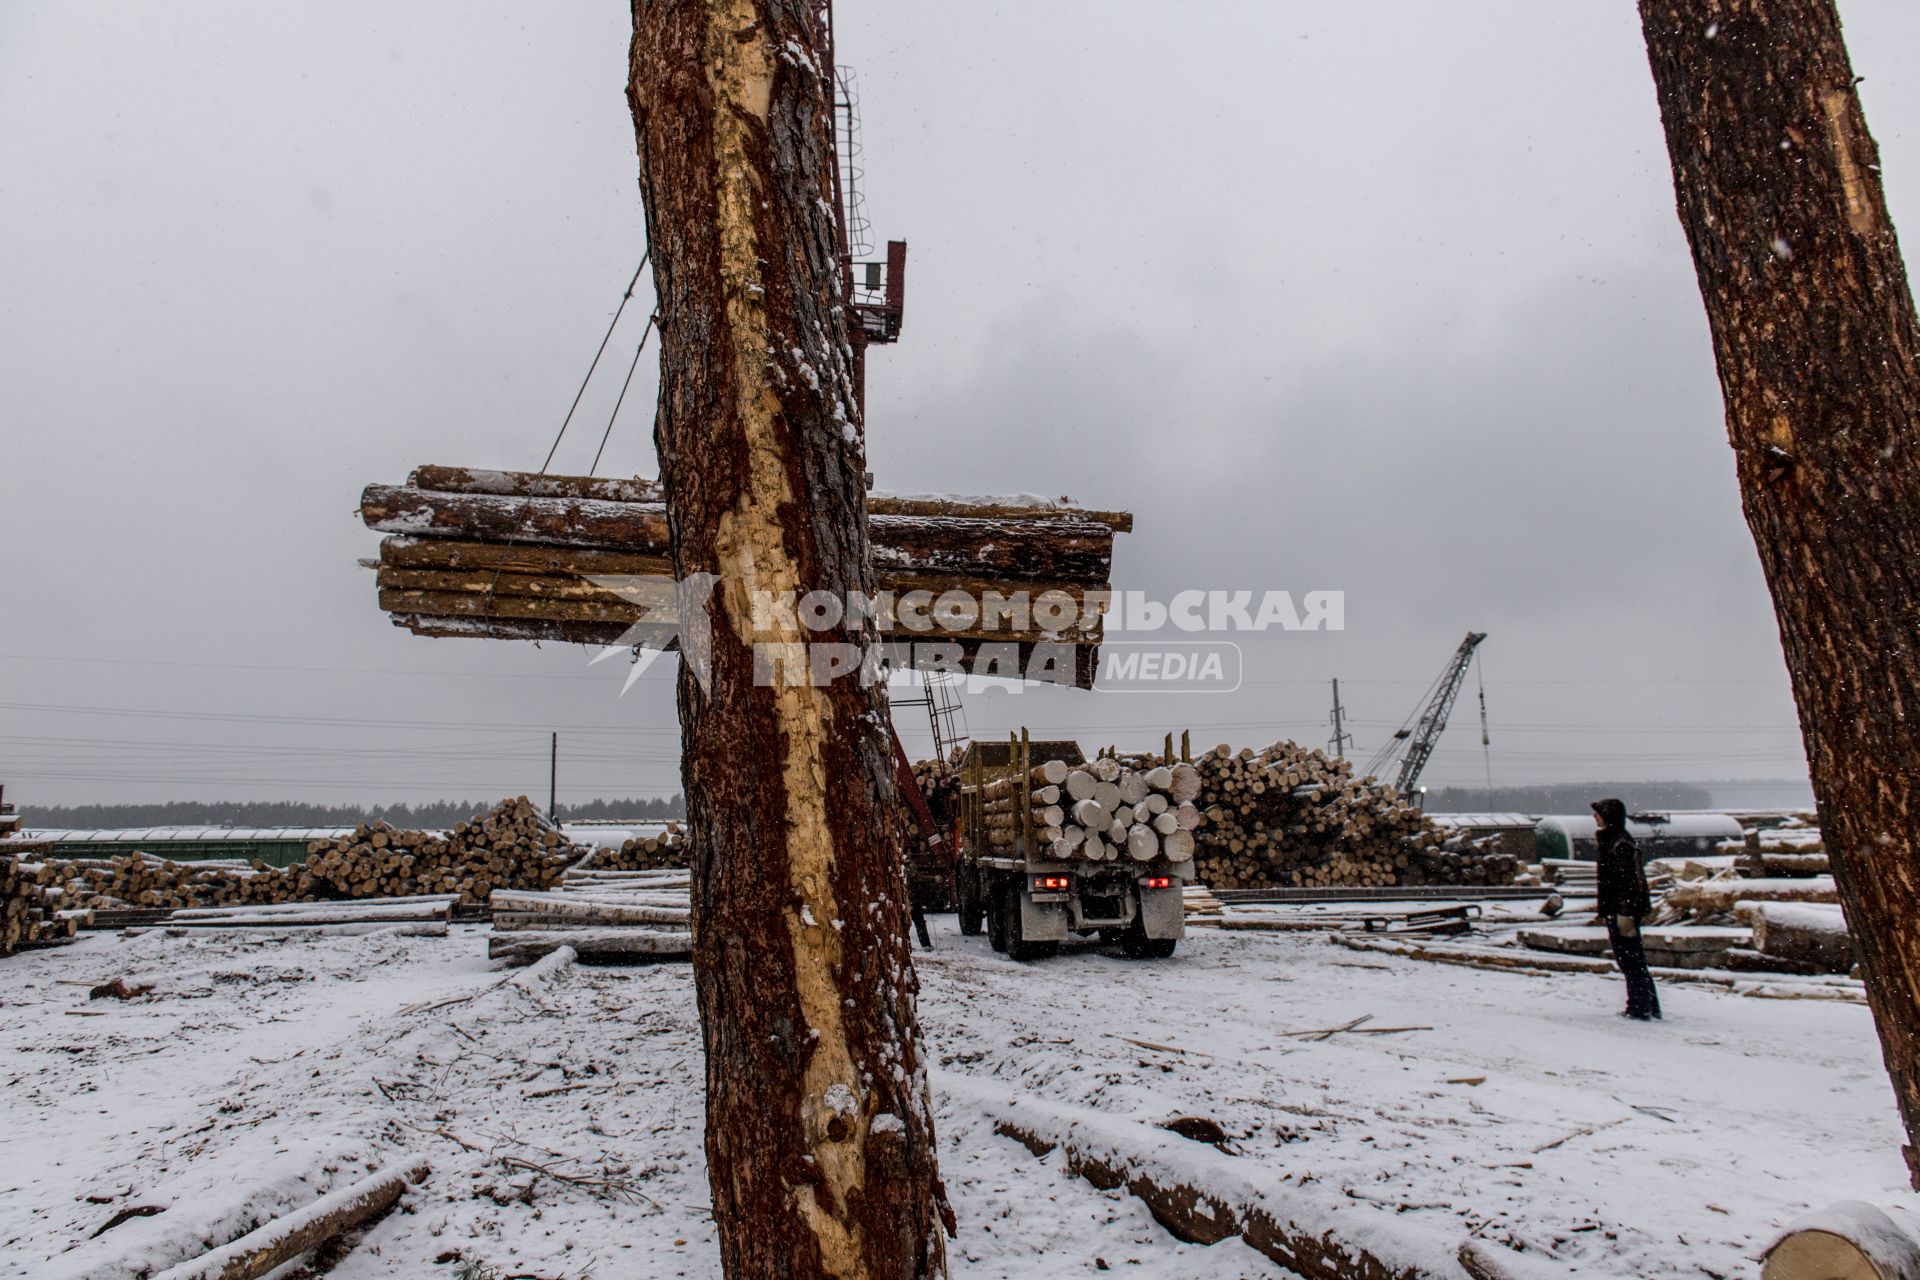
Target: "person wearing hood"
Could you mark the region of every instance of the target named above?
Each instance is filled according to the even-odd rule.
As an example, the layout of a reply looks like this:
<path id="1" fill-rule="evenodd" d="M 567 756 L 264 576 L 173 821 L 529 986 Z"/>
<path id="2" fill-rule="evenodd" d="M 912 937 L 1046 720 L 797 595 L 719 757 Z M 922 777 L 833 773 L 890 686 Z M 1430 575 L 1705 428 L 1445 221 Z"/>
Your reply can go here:
<path id="1" fill-rule="evenodd" d="M 1606 927 L 1612 951 L 1627 985 L 1627 1004 L 1622 1016 L 1641 1021 L 1661 1018 L 1658 997 L 1641 938 L 1641 923 L 1651 911 L 1651 899 L 1640 851 L 1628 833 L 1626 805 L 1617 798 L 1593 801 L 1598 843 L 1597 882 L 1597 910 Z"/>

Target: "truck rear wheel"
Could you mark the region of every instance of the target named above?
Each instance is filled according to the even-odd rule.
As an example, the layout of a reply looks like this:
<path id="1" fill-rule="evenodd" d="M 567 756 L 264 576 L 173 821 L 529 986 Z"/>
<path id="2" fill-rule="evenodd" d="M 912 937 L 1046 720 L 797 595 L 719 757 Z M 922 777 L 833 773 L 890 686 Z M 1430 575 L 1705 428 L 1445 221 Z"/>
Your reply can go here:
<path id="1" fill-rule="evenodd" d="M 986 912 L 982 899 L 978 870 L 963 863 L 955 869 L 958 924 L 960 932 L 967 936 L 976 936 L 981 933 Z"/>
<path id="2" fill-rule="evenodd" d="M 983 908 L 990 945 L 995 952 L 1008 952 L 1010 942 L 1009 915 L 1004 906 L 1005 899 L 1009 896 L 1004 890 L 997 890 L 992 894 L 990 902 Z"/>
<path id="3" fill-rule="evenodd" d="M 1121 941 L 1122 953 L 1129 959 L 1163 959 L 1171 957 L 1176 951 L 1178 939 L 1150 939 L 1136 929 L 1128 933 Z"/>
<path id="4" fill-rule="evenodd" d="M 1001 889 L 995 900 L 994 918 L 1005 945 L 999 948 L 1015 961 L 1028 961 L 1050 957 L 1058 952 L 1058 944 L 1054 942 L 1030 942 L 1022 939 L 1021 928 L 1022 904 L 1020 890 L 1012 885 Z"/>

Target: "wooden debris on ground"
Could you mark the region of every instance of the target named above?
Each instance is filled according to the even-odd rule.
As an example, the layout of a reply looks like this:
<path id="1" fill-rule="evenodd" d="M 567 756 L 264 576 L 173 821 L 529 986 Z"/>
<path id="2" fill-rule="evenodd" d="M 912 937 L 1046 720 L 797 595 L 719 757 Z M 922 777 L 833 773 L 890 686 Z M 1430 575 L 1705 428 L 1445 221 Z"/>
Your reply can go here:
<path id="1" fill-rule="evenodd" d="M 493 897 L 493 930 L 488 943 L 489 958 L 528 965 L 567 946 L 582 963 L 624 964 L 691 960 L 690 877 L 674 870 L 615 871 L 575 867 L 557 890 L 549 892 L 496 892 Z"/>
<path id="2" fill-rule="evenodd" d="M 1763 1253 L 1762 1280 L 1903 1280 L 1920 1274 L 1920 1219 L 1902 1206 L 1887 1209 L 1861 1201 L 1844 1201 L 1829 1208 L 1808 1214 L 1788 1223 Z"/>
<path id="3" fill-rule="evenodd" d="M 1741 901 L 1734 910 L 1737 917 L 1752 928 L 1753 950 L 1763 959 L 1784 962 L 1783 966 L 1811 972 L 1842 974 L 1851 972 L 1856 962 L 1853 942 L 1841 906 L 1815 903 L 1771 901 Z"/>
<path id="4" fill-rule="evenodd" d="M 412 1184 L 422 1181 L 430 1171 L 427 1159 L 416 1157 L 360 1180 L 265 1225 L 200 1258 L 163 1271 L 153 1280 L 258 1280 L 311 1250 L 389 1210 Z"/>
<path id="5" fill-rule="evenodd" d="M 1744 902 L 1839 903 L 1838 891 L 1831 877 L 1816 877 L 1805 879 L 1761 879 L 1727 876 L 1704 881 L 1686 882 L 1674 885 L 1663 895 L 1655 918 L 1658 923 L 1685 921 L 1696 923 L 1733 923 L 1736 906 Z"/>

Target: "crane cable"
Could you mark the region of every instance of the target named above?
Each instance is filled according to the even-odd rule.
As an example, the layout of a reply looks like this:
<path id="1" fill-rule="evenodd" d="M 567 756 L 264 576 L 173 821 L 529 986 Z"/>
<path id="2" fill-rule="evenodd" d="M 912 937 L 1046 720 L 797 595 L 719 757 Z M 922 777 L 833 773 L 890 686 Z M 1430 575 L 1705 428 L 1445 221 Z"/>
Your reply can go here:
<path id="1" fill-rule="evenodd" d="M 551 465 L 558 448 L 628 302 L 631 300 L 639 279 L 650 261 L 650 246 L 645 252 L 623 295 L 614 315 L 563 421 L 547 456 L 540 469 L 540 474 L 545 474 Z M 638 352 L 634 360 L 637 366 Z M 643 334 L 642 345 L 646 342 Z"/>
<path id="2" fill-rule="evenodd" d="M 615 329 L 634 293 L 640 277 L 650 263 L 650 245 L 643 255 L 622 295 L 620 302 L 573 399 L 539 472 L 542 476 L 547 473 L 574 415 L 605 352 Z M 594 459 L 596 469 L 629 384 L 638 363 L 640 354 L 658 319 L 657 315 L 650 316 L 647 328 L 643 333 L 614 410 Z M 489 581 L 485 595 L 490 600 L 505 566 L 496 566 Z M 535 495 L 529 493 L 516 520 L 524 520 L 533 505 Z M 511 547 L 518 543 L 518 531 L 509 536 L 506 546 Z"/>
<path id="3" fill-rule="evenodd" d="M 649 337 L 655 329 L 659 317 L 657 312 L 649 317 L 617 399 L 588 472 L 589 477 L 595 475 L 604 451 Z"/>

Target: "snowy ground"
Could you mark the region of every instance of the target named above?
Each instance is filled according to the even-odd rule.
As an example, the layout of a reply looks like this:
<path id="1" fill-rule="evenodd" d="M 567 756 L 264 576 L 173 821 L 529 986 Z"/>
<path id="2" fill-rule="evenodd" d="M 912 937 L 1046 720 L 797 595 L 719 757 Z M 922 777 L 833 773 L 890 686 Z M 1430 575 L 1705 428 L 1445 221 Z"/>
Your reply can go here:
<path id="1" fill-rule="evenodd" d="M 1099 1272 L 1225 1280 L 1282 1273 L 1238 1241 L 1207 1248 L 1173 1241 L 1125 1191 L 1101 1192 L 994 1132 L 982 1100 L 1023 1098 L 1148 1122 L 1204 1115 L 1231 1134 L 1232 1159 L 1376 1211 L 1384 1229 L 1519 1245 L 1582 1276 L 1747 1276 L 1757 1247 L 1783 1219 L 1846 1197 L 1907 1204 L 1893 1104 L 1865 1008 L 1824 1002 L 1757 1000 L 1703 987 L 1668 987 L 1664 1024 L 1623 1022 L 1616 980 L 1481 971 L 1350 951 L 1313 935 L 1193 933 L 1172 962 L 1134 963 L 1095 950 L 1015 965 L 935 917 L 937 951 L 921 958 L 922 1010 L 935 1063 L 943 1169 L 961 1221 L 956 1273 L 1009 1279 Z M 494 970 L 484 959 L 483 928 L 440 938 L 89 937 L 72 948 L 13 957 L 0 965 L 0 1052 L 8 1088 L 7 1159 L 0 1167 L 0 1276 L 138 1275 L 414 1151 L 433 1159 L 430 1179 L 332 1265 L 340 1280 L 426 1275 L 611 1280 L 718 1275 L 701 1152 L 698 1037 L 687 968 Z M 88 1000 L 88 985 L 116 977 L 155 988 L 135 1001 Z M 1291 1035 L 1361 1018 L 1387 1034 Z"/>

